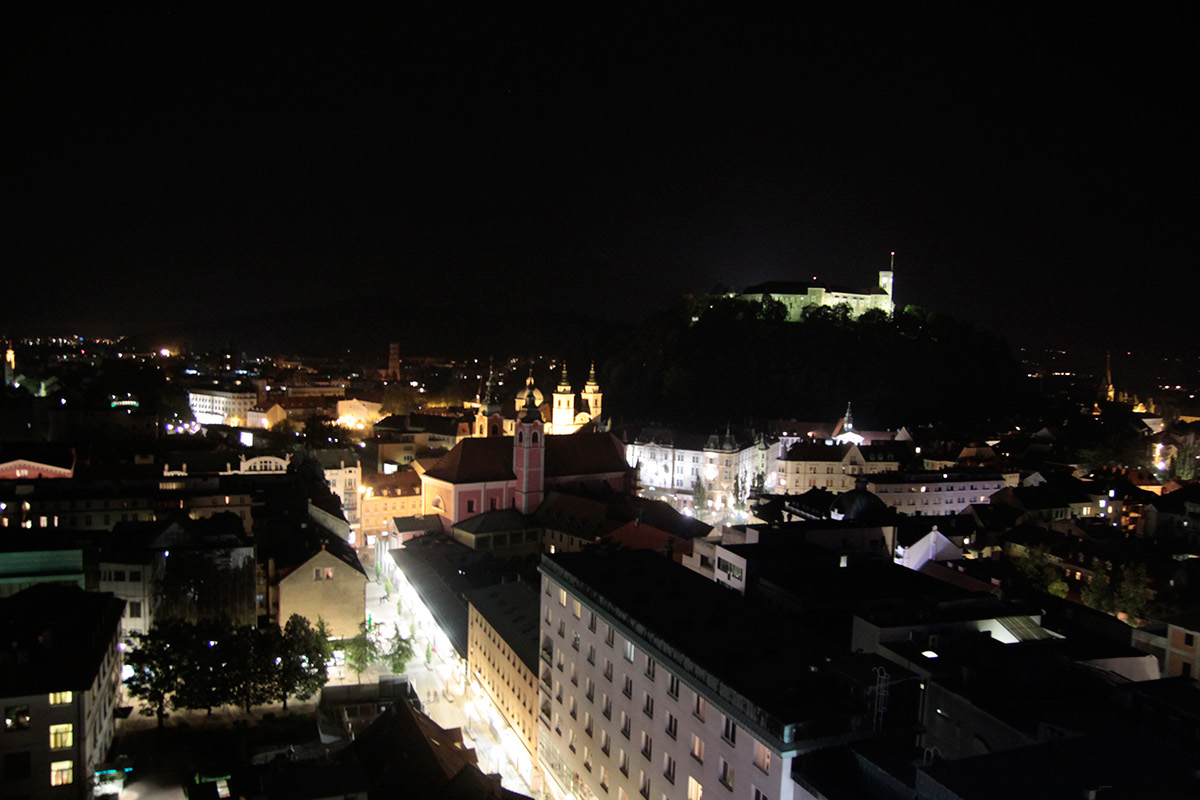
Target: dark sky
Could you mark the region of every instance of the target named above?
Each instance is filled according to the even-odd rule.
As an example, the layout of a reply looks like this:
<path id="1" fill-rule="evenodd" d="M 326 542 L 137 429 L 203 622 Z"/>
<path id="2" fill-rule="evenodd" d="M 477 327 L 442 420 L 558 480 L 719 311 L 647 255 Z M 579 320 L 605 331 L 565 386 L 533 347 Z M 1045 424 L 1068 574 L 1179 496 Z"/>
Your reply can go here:
<path id="1" fill-rule="evenodd" d="M 1001 7 L 873 12 L 747 16 L 734 8 L 702 17 L 578 4 L 560 18 L 511 4 L 492 4 L 485 15 L 389 16 L 254 17 L 165 7 L 143 15 L 85 17 L 59 10 L 13 25 L 5 65 L 10 242 L 4 330 L 19 334 L 52 328 L 111 334 L 169 322 L 324 307 L 371 319 L 430 305 L 464 314 L 491 305 L 531 311 L 547 306 L 633 321 L 683 293 L 816 275 L 834 282 L 869 285 L 894 249 L 897 299 L 957 315 L 1024 343 L 1142 347 L 1170 341 L 1195 354 L 1197 268 L 1184 249 L 1184 226 L 1196 220 L 1196 92 L 1191 25 L 1173 5 L 1071 13 Z"/>

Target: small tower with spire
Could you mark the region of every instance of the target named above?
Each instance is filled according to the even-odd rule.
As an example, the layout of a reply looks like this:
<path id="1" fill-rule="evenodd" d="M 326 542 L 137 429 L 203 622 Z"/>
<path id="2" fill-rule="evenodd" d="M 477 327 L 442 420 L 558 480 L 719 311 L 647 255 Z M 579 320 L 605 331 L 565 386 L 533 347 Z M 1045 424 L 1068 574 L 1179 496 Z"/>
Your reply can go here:
<path id="1" fill-rule="evenodd" d="M 573 432 L 575 415 L 574 411 L 575 395 L 570 383 L 566 366 L 564 362 L 560 381 L 553 394 L 552 425 L 552 431 L 557 434 Z"/>
<path id="2" fill-rule="evenodd" d="M 491 361 L 489 358 L 489 369 L 487 382 L 483 394 L 480 399 L 480 407 L 476 416 L 475 429 L 475 436 L 482 437 L 500 435 L 503 428 L 500 419 L 502 409 L 497 397 L 495 372 Z"/>
<path id="3" fill-rule="evenodd" d="M 544 423 L 532 392 L 527 392 L 525 405 L 517 419 L 513 445 L 513 471 L 516 479 L 514 496 L 515 508 L 523 514 L 532 514 L 542 502 L 544 495 L 544 476 L 545 444 Z"/>
<path id="4" fill-rule="evenodd" d="M 581 394 L 581 398 L 587 409 L 589 416 L 592 420 L 598 420 L 602 415 L 602 395 L 601 390 L 596 380 L 594 361 L 590 367 L 589 376 Z"/>

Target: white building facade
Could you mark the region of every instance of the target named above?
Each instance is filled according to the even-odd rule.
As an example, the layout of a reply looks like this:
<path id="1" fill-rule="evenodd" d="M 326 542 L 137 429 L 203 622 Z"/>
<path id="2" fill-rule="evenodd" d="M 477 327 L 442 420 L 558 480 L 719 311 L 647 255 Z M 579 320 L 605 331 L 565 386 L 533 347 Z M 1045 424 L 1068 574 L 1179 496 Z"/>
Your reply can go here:
<path id="1" fill-rule="evenodd" d="M 631 613 L 612 604 L 551 558 L 542 563 L 538 751 L 546 798 L 613 798 L 617 800 L 676 798 L 691 800 L 728 797 L 770 800 L 808 797 L 791 778 L 791 763 L 797 752 L 793 741 L 795 728 L 754 703 L 643 626 Z"/>
<path id="2" fill-rule="evenodd" d="M 205 389 L 189 391 L 189 405 L 197 422 L 203 425 L 215 425 L 244 426 L 249 424 L 250 412 L 257 401 L 257 393 L 253 391 L 244 392 Z"/>
<path id="3" fill-rule="evenodd" d="M 696 514 L 694 490 L 697 482 L 704 484 L 706 505 L 711 510 L 729 508 L 739 499 L 743 500 L 758 480 L 765 486 L 773 482 L 776 470 L 776 448 L 760 438 L 747 442 L 727 433 L 723 436 L 670 435 L 639 437 L 626 444 L 626 457 L 630 466 L 638 469 L 638 479 L 641 490 L 654 490 L 654 496 L 668 502 L 679 511 Z"/>

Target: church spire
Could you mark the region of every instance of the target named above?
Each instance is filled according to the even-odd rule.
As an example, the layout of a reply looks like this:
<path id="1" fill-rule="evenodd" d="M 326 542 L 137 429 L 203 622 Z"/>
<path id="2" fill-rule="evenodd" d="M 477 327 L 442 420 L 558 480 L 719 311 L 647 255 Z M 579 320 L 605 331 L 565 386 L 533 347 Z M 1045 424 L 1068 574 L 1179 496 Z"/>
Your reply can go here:
<path id="1" fill-rule="evenodd" d="M 851 407 L 851 402 L 848 401 L 847 408 L 844 417 L 843 431 L 853 431 L 853 423 Z"/>
<path id="2" fill-rule="evenodd" d="M 518 415 L 521 421 L 528 423 L 535 422 L 541 422 L 542 418 L 537 403 L 531 382 L 526 394 L 524 406 Z M 530 375 L 530 381 L 532 381 L 532 375 Z"/>
<path id="3" fill-rule="evenodd" d="M 564 393 L 571 392 L 571 385 L 568 376 L 566 364 L 564 363 L 561 376 L 557 390 L 560 393 Z"/>

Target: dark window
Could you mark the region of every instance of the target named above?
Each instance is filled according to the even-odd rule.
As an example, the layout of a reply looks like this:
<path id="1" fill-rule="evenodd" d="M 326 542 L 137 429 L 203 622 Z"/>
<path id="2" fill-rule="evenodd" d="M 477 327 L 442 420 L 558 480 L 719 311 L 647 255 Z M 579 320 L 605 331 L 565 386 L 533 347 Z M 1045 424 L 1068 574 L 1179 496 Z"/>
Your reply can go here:
<path id="1" fill-rule="evenodd" d="M 15 752 L 5 754 L 4 761 L 4 778 L 7 780 L 22 779 L 26 779 L 30 778 L 32 773 L 31 764 L 31 752 Z"/>

